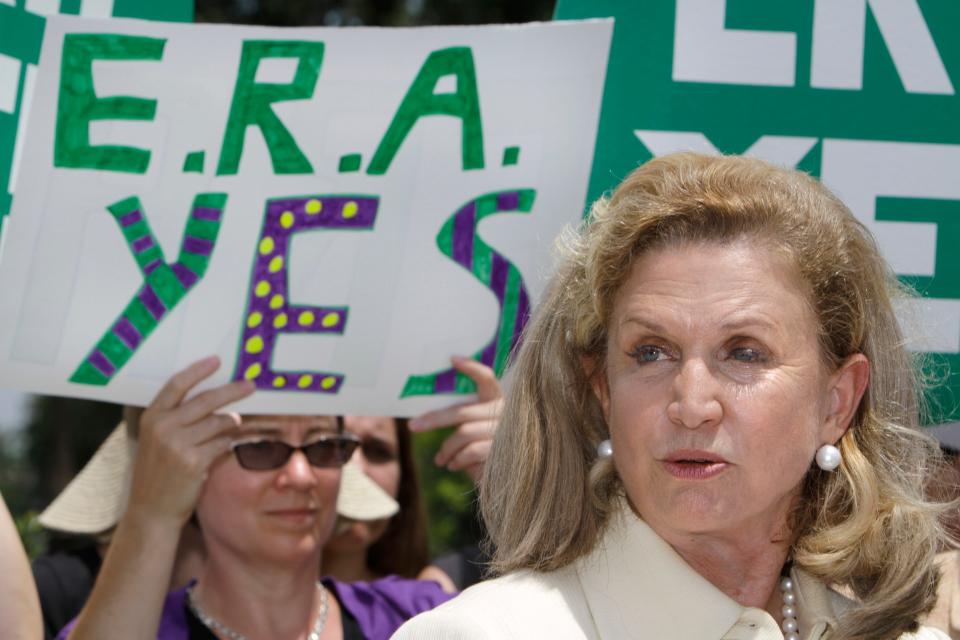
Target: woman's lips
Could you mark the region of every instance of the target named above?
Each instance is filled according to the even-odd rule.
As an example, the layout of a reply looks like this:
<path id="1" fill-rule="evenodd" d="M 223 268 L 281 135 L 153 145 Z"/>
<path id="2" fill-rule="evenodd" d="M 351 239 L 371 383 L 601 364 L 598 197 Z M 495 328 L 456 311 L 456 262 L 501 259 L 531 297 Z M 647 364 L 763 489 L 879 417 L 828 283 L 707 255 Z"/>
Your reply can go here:
<path id="1" fill-rule="evenodd" d="M 667 472 L 676 478 L 684 480 L 706 480 L 717 476 L 727 469 L 730 465 L 723 457 L 706 451 L 686 450 L 671 453 L 662 463 Z"/>
<path id="2" fill-rule="evenodd" d="M 315 509 L 279 509 L 267 511 L 267 515 L 279 518 L 285 521 L 294 522 L 303 522 L 310 521 L 316 516 L 317 512 Z"/>
<path id="3" fill-rule="evenodd" d="M 679 479 L 690 480 L 702 480 L 712 478 L 720 474 L 729 466 L 727 463 L 713 462 L 670 462 L 664 461 L 664 466 L 671 475 Z"/>

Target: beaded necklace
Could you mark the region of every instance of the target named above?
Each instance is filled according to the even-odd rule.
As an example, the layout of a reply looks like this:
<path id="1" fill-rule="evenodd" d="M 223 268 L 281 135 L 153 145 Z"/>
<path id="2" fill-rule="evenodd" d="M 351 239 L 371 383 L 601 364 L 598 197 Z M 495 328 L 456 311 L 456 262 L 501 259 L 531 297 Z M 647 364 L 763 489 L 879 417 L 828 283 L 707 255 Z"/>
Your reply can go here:
<path id="1" fill-rule="evenodd" d="M 202 609 L 194 593 L 194 584 L 187 588 L 187 602 L 190 609 L 199 620 L 210 630 L 230 640 L 247 640 L 247 638 L 211 616 Z M 319 640 L 327 619 L 328 609 L 328 592 L 319 581 L 316 586 L 320 592 L 320 610 L 307 640 Z"/>
<path id="2" fill-rule="evenodd" d="M 780 582 L 781 596 L 783 604 L 782 609 L 783 621 L 780 627 L 784 633 L 784 640 L 800 640 L 797 616 L 796 596 L 794 592 L 794 583 L 789 574 L 789 570 L 790 564 L 788 564 L 782 577 Z"/>

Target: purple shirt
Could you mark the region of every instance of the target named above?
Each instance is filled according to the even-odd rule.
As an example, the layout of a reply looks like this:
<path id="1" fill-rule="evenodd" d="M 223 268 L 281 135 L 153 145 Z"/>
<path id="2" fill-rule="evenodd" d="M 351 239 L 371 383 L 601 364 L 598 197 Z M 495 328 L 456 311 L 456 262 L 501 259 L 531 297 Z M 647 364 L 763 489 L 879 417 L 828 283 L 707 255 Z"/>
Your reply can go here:
<path id="1" fill-rule="evenodd" d="M 455 595 L 444 592 L 436 582 L 410 579 L 394 576 L 389 576 L 370 582 L 342 583 L 327 577 L 323 579 L 324 585 L 333 592 L 339 602 L 356 620 L 365 637 L 369 640 L 387 640 L 402 623 L 421 612 L 429 610 L 450 599 Z M 168 593 L 164 603 L 157 635 L 158 640 L 188 640 L 188 630 L 185 604 L 186 587 Z M 57 640 L 65 640 L 76 621 L 72 621 L 57 635 Z"/>

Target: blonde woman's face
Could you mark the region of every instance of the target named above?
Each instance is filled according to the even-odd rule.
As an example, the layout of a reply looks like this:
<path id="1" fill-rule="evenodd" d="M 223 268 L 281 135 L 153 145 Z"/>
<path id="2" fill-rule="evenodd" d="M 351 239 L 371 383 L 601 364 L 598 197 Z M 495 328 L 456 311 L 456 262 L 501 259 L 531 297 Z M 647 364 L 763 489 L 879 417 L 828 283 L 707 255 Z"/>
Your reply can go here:
<path id="1" fill-rule="evenodd" d="M 845 427 L 835 420 L 834 381 L 822 365 L 819 354 L 815 320 L 798 277 L 780 257 L 745 240 L 731 245 L 696 245 L 652 251 L 638 259 L 617 296 L 610 322 L 605 377 L 594 387 L 603 406 L 611 434 L 615 465 L 633 507 L 663 538 L 703 533 L 736 534 L 752 523 L 779 532 L 818 447 L 838 441 Z"/>

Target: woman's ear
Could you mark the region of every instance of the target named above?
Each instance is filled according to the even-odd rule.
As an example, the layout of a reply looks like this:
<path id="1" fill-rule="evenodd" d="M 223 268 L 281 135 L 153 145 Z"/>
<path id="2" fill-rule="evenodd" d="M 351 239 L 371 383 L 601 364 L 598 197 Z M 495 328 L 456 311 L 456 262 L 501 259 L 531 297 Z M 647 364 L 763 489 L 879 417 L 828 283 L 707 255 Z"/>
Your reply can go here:
<path id="1" fill-rule="evenodd" d="M 605 420 L 609 418 L 609 391 L 605 374 L 599 367 L 598 360 L 595 356 L 581 356 L 581 365 L 587 378 L 590 383 L 594 393 L 601 405 Z"/>
<path id="2" fill-rule="evenodd" d="M 826 443 L 834 444 L 845 434 L 861 402 L 869 382 L 870 374 L 870 364 L 865 355 L 858 353 L 849 356 L 831 376 L 828 391 L 830 395 L 830 401 L 829 412 L 824 423 L 824 431 L 822 441 Z"/>

